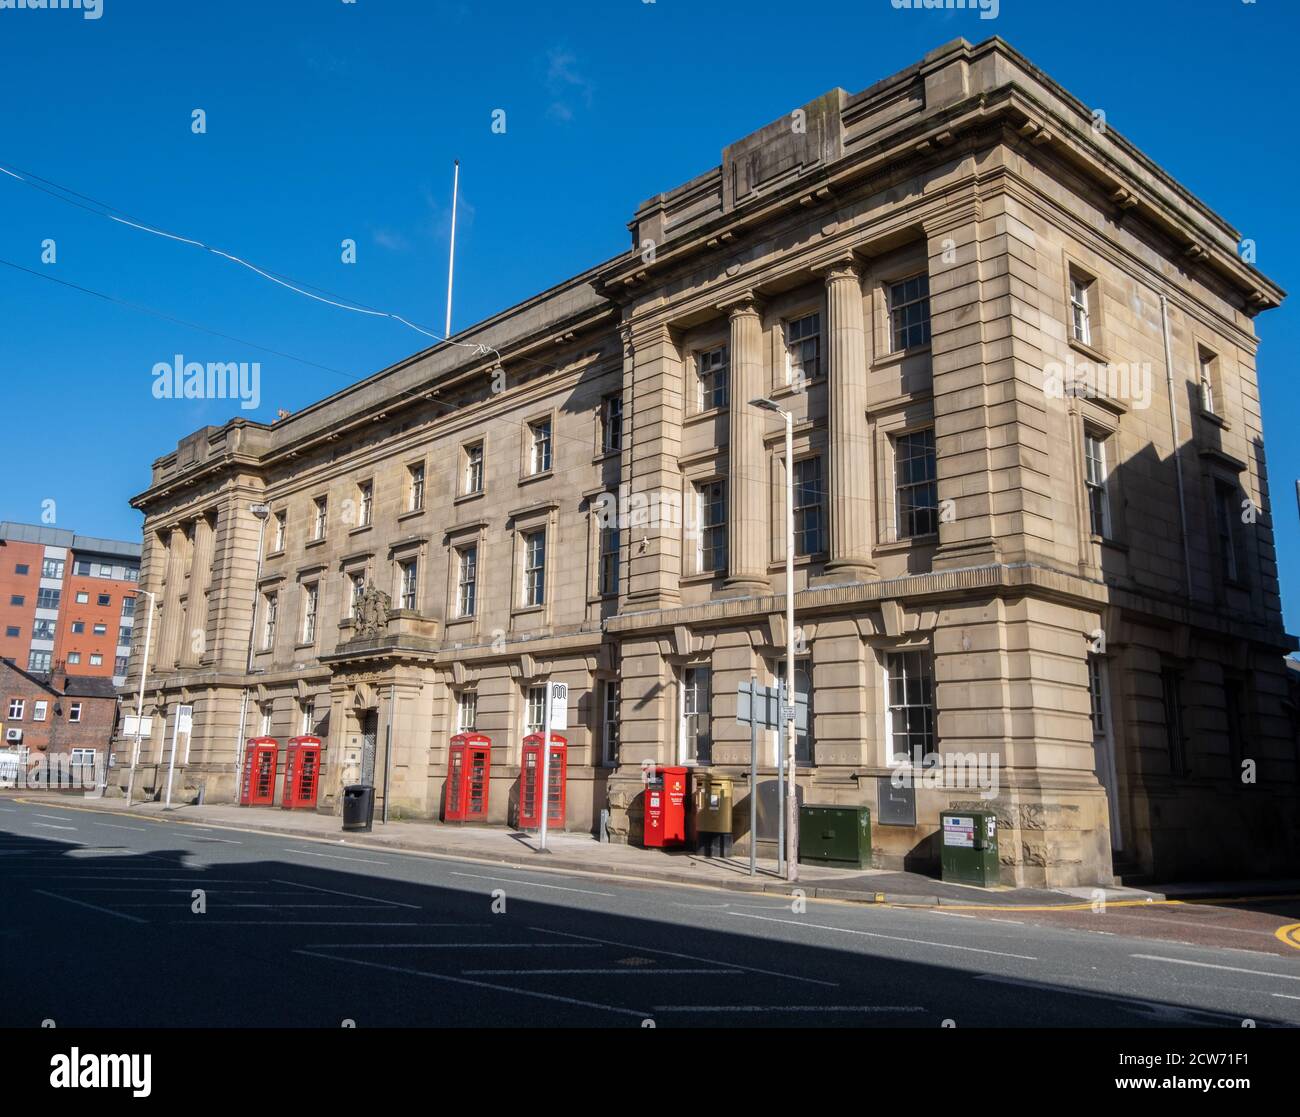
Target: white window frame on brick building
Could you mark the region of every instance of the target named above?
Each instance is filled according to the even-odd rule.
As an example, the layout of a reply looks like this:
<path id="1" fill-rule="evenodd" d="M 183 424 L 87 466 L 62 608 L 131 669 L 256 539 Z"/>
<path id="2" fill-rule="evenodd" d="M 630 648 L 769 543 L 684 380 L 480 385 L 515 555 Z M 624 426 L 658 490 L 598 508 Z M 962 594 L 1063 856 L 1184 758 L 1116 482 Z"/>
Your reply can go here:
<path id="1" fill-rule="evenodd" d="M 725 408 L 729 405 L 729 353 L 726 344 L 696 351 L 692 357 L 696 382 L 696 411 L 700 413 Z"/>
<path id="2" fill-rule="evenodd" d="M 301 633 L 301 644 L 310 645 L 315 643 L 317 628 L 319 604 L 319 582 L 312 581 L 302 583 L 303 599 L 303 623 Z"/>
<path id="3" fill-rule="evenodd" d="M 477 692 L 473 689 L 463 689 L 455 692 L 456 714 L 456 730 L 457 734 L 475 732 L 477 719 Z"/>
<path id="4" fill-rule="evenodd" d="M 261 651 L 269 651 L 273 649 L 278 618 L 279 595 L 277 591 L 272 591 L 264 594 L 263 635 Z"/>
<path id="5" fill-rule="evenodd" d="M 919 767 L 926 755 L 935 752 L 937 740 L 933 661 L 932 653 L 929 647 L 905 647 L 884 651 L 882 658 L 882 680 L 884 697 L 886 761 L 889 767 Z"/>
<path id="6" fill-rule="evenodd" d="M 708 663 L 685 664 L 680 670 L 679 683 L 678 750 L 678 763 L 686 765 L 712 764 L 711 702 L 712 696 L 712 668 Z M 701 742 L 705 744 L 705 758 L 701 760 Z"/>
<path id="7" fill-rule="evenodd" d="M 6 720 L 13 721 L 20 721 L 24 719 L 25 709 L 26 704 L 25 699 L 19 698 L 11 698 L 9 702 L 7 716 Z"/>
<path id="8" fill-rule="evenodd" d="M 727 521 L 728 487 L 724 478 L 713 478 L 694 483 L 696 541 L 694 573 L 721 576 L 727 573 L 729 557 L 727 547 Z"/>
<path id="9" fill-rule="evenodd" d="M 553 421 L 549 416 L 532 421 L 528 424 L 529 438 L 529 476 L 538 476 L 551 472 L 553 463 Z"/>
<path id="10" fill-rule="evenodd" d="M 398 600 L 400 609 L 414 611 L 418 610 L 419 582 L 419 561 L 416 556 L 398 561 Z"/>
<path id="11" fill-rule="evenodd" d="M 538 528 L 521 533 L 522 606 L 526 608 L 540 607 L 545 604 L 546 594 L 547 532 L 545 528 Z"/>
<path id="12" fill-rule="evenodd" d="M 606 767 L 617 767 L 619 763 L 620 743 L 620 713 L 621 687 L 618 679 L 604 679 L 599 681 L 599 688 L 601 707 L 601 764 Z"/>
<path id="13" fill-rule="evenodd" d="M 786 374 L 786 384 L 798 387 L 818 379 L 822 373 L 822 316 L 818 310 L 786 321 L 784 327 Z"/>
<path id="14" fill-rule="evenodd" d="M 1111 525 L 1109 494 L 1109 478 L 1106 449 L 1107 439 L 1105 434 L 1091 427 L 1084 427 L 1084 480 L 1090 534 L 1104 539 L 1110 537 Z"/>
<path id="15" fill-rule="evenodd" d="M 370 526 L 373 518 L 374 486 L 372 479 L 358 483 L 358 506 L 357 527 L 363 527 Z"/>
<path id="16" fill-rule="evenodd" d="M 456 616 L 460 618 L 469 618 L 475 616 L 477 603 L 478 561 L 478 543 L 474 542 L 462 545 L 455 550 L 457 562 L 457 597 Z"/>
<path id="17" fill-rule="evenodd" d="M 601 453 L 609 454 L 621 451 L 623 443 L 623 398 L 620 392 L 603 397 L 601 405 Z"/>
<path id="18" fill-rule="evenodd" d="M 425 463 L 422 461 L 409 464 L 407 468 L 408 474 L 408 487 L 407 511 L 412 513 L 422 511 L 425 503 L 426 476 Z"/>
<path id="19" fill-rule="evenodd" d="M 547 688 L 546 684 L 524 684 L 522 689 L 524 702 L 523 717 L 523 736 L 543 732 L 544 726 Z"/>
<path id="20" fill-rule="evenodd" d="M 824 553 L 827 547 L 826 491 L 822 457 L 818 454 L 795 460 L 794 485 L 795 551 L 798 557 L 810 557 Z"/>
<path id="21" fill-rule="evenodd" d="M 1217 416 L 1218 359 L 1216 354 L 1201 346 L 1197 346 L 1199 381 L 1198 394 L 1201 411 L 1208 416 Z"/>
<path id="22" fill-rule="evenodd" d="M 463 463 L 462 478 L 463 487 L 460 495 L 471 496 L 480 494 L 484 491 L 485 469 L 485 443 L 481 440 L 465 444 L 462 448 L 462 459 Z"/>

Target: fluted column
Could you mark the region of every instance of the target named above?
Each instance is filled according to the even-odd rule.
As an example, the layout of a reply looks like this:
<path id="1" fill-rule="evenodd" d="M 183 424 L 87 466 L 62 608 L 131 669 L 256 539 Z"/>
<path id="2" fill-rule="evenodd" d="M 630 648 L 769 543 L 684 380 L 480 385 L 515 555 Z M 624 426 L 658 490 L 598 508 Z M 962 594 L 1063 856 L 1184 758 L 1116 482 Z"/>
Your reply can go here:
<path id="1" fill-rule="evenodd" d="M 767 414 L 751 405 L 751 401 L 767 395 L 763 372 L 763 341 L 759 306 L 751 294 L 730 305 L 729 389 L 728 564 L 727 587 L 737 593 L 767 590 L 768 511 L 767 468 L 764 440 Z"/>
<path id="2" fill-rule="evenodd" d="M 186 543 L 183 527 L 176 525 L 167 532 L 167 551 L 162 599 L 161 626 L 156 662 L 158 670 L 165 671 L 174 669 L 178 656 L 183 607 L 181 599 L 184 593 L 184 554 Z"/>
<path id="3" fill-rule="evenodd" d="M 872 473 L 870 440 L 866 416 L 868 382 L 866 340 L 860 272 L 857 264 L 850 256 L 831 263 L 824 272 L 827 290 L 829 478 L 830 551 L 826 569 L 836 576 L 864 580 L 876 574 L 871 554 L 871 490 L 866 480 Z"/>

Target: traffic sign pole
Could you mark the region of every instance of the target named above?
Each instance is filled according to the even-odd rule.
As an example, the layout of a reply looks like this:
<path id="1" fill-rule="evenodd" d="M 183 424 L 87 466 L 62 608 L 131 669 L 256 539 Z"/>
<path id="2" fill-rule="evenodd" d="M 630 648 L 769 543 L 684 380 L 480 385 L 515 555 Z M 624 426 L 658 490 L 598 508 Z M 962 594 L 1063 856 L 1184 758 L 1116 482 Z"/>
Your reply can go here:
<path id="1" fill-rule="evenodd" d="M 749 876 L 757 876 L 757 805 L 758 783 L 757 732 L 757 676 L 751 675 L 749 687 L 750 701 L 750 856 Z"/>

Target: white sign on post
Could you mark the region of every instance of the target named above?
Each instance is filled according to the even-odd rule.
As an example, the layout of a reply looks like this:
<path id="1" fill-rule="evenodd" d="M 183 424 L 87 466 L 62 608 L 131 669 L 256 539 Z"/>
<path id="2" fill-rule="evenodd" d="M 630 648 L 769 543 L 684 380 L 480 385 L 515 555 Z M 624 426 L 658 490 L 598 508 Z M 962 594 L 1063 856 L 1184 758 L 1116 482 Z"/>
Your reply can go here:
<path id="1" fill-rule="evenodd" d="M 177 723 L 176 727 L 178 732 L 187 733 L 192 733 L 192 725 L 193 707 L 190 705 L 180 705 L 177 709 Z"/>
<path id="2" fill-rule="evenodd" d="M 561 683 L 552 683 L 550 686 L 548 724 L 551 730 L 567 730 L 568 685 Z"/>

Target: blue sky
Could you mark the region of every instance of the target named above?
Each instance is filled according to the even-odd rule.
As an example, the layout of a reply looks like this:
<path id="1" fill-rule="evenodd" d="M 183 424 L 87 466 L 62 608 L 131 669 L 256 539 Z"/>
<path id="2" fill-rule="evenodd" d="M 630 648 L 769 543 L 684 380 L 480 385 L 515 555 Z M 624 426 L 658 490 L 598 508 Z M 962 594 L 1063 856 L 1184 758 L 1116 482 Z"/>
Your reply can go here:
<path id="1" fill-rule="evenodd" d="M 1266 439 L 1289 630 L 1300 631 L 1300 551 L 1294 481 L 1300 474 L 1300 394 L 1286 387 L 1300 352 L 1300 232 L 1297 222 L 1292 43 L 1300 21 L 1295 0 L 1202 0 L 1068 4 L 1002 0 L 996 20 L 968 12 L 895 11 L 888 0 L 822 0 L 818 4 L 707 0 L 445 3 L 428 0 L 227 0 L 104 0 L 100 20 L 71 11 L 0 10 L 0 163 L 44 177 L 154 225 L 198 238 L 287 276 L 440 329 L 444 310 L 452 160 L 462 162 L 455 323 L 462 328 L 623 250 L 636 204 L 717 164 L 722 147 L 837 85 L 856 92 L 955 37 L 1003 36 L 1258 244 L 1258 266 L 1296 296 L 1259 320 Z M 399 325 L 316 304 L 200 250 L 142 234 L 0 176 L 0 259 L 242 339 L 230 342 L 0 265 L 0 376 L 5 384 L 0 519 L 39 522 L 43 501 L 55 500 L 58 526 L 96 535 L 136 538 L 141 520 L 126 501 L 148 484 L 149 463 L 188 432 L 236 413 L 227 401 L 155 401 L 151 368 L 161 360 L 262 361 L 260 420 L 303 406 L 424 346 L 427 340 Z M 340 262 L 343 239 L 357 241 L 357 263 Z M 40 262 L 44 240 L 56 241 L 57 264 Z M 206 111 L 207 134 L 191 131 L 193 109 Z M 491 131 L 493 110 L 506 110 L 505 134 Z M 247 341 L 336 371 L 265 353 Z"/>

